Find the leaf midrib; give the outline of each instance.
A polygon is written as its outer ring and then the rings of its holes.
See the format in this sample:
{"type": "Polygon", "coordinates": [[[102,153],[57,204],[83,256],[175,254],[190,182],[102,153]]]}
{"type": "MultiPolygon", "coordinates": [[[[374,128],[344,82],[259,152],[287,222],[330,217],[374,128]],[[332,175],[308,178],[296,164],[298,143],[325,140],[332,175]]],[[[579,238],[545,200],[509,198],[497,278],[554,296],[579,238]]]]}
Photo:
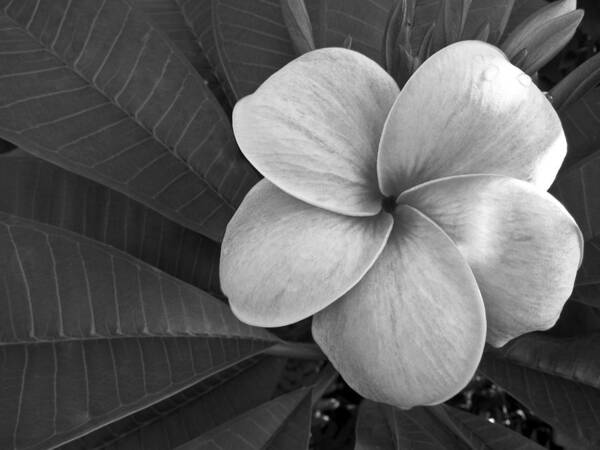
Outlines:
{"type": "MultiPolygon", "coordinates": [[[[527,369],[538,373],[544,375],[556,377],[570,382],[576,384],[580,384],[588,387],[594,389],[600,388],[584,380],[576,380],[565,375],[563,375],[557,372],[543,369],[537,366],[530,365],[523,361],[517,359],[513,356],[505,355],[499,352],[492,351],[488,353],[494,356],[493,357],[497,359],[504,360],[521,368],[527,369]]],[[[482,371],[485,373],[485,370],[482,371]]]]}
{"type": "MultiPolygon", "coordinates": [[[[111,105],[117,108],[152,138],[156,140],[171,156],[181,162],[196,176],[205,183],[208,189],[212,191],[231,211],[235,211],[236,207],[218,191],[216,187],[204,176],[195,169],[182,158],[172,151],[172,149],[142,123],[137,120],[133,115],[116,102],[95,84],[89,80],[74,66],[67,62],[51,48],[46,45],[42,42],[25,27],[4,10],[2,14],[6,17],[19,29],[23,31],[45,51],[53,56],[62,63],[64,67],[70,70],[88,85],[108,100],[111,105]]],[[[170,49],[182,64],[186,66],[193,77],[200,77],[184,55],[182,55],[179,49],[173,46],[169,38],[160,30],[152,24],[151,19],[147,18],[145,22],[149,27],[151,32],[157,33],[162,39],[166,41],[170,49]]],[[[131,10],[136,10],[128,1],[124,1],[131,10]]],[[[99,15],[105,5],[103,4],[98,10],[97,15],[99,15]]],[[[209,97],[213,94],[208,91],[204,94],[209,97]]],[[[86,49],[85,45],[81,49],[81,55],[86,49]]],[[[64,11],[65,17],[68,12],[68,8],[64,11]]],[[[216,105],[218,105],[217,99],[213,99],[216,105]]],[[[57,35],[62,31],[59,28],[57,35]]]]}
{"type": "Polygon", "coordinates": [[[280,341],[273,334],[273,339],[261,338],[241,334],[215,333],[195,333],[167,334],[153,333],[151,334],[98,335],[96,336],[84,336],[80,337],[72,336],[61,337],[59,336],[55,339],[48,337],[38,338],[13,342],[0,342],[0,349],[7,347],[35,345],[40,344],[57,344],[73,342],[82,342],[116,340],[130,340],[153,339],[238,339],[246,341],[255,342],[268,343],[274,345],[280,341]]]}
{"type": "MultiPolygon", "coordinates": [[[[196,384],[200,383],[242,362],[261,354],[265,349],[261,349],[256,351],[241,358],[220,366],[213,372],[198,377],[198,379],[190,383],[194,376],[180,382],[174,391],[169,391],[167,387],[157,393],[149,394],[146,398],[153,398],[149,403],[137,402],[141,404],[131,410],[125,410],[113,416],[111,414],[114,410],[93,418],[88,423],[93,423],[92,427],[77,426],[63,432],[63,434],[67,434],[73,430],[80,428],[73,436],[57,444],[53,444],[52,449],[67,444],[80,438],[112,424],[124,418],[135,414],[160,402],[176,395],[196,384]],[[105,422],[101,421],[103,417],[111,417],[105,422]]],[[[41,445],[46,445],[47,441],[53,439],[54,435],[36,444],[32,449],[42,449],[41,445]]]]}

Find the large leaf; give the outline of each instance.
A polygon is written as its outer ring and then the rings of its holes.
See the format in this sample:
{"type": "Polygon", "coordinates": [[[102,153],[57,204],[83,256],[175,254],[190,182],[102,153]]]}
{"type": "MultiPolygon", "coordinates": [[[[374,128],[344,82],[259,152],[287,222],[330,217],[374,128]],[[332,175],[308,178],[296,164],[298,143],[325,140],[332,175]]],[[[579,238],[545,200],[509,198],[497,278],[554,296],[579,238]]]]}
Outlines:
{"type": "MultiPolygon", "coordinates": [[[[582,281],[590,283],[588,284],[583,283],[575,286],[571,299],[595,308],[600,308],[600,269],[598,268],[600,264],[600,247],[596,243],[596,247],[592,247],[592,261],[596,265],[585,271],[580,270],[579,276],[582,281]]],[[[586,268],[587,264],[583,264],[581,269],[586,268]]],[[[589,250],[587,246],[585,250],[589,250]]]]}
{"type": "Polygon", "coordinates": [[[512,32],[519,24],[534,13],[548,4],[547,0],[514,0],[514,6],[510,15],[504,34],[505,37],[512,32]]]}
{"type": "MultiPolygon", "coordinates": [[[[509,33],[526,18],[547,4],[544,0],[472,0],[471,5],[464,28],[462,39],[472,39],[485,23],[490,24],[490,33],[488,42],[496,45],[509,33]]],[[[440,9],[442,0],[416,0],[414,26],[411,38],[411,43],[415,52],[419,47],[428,29],[435,23],[439,22],[440,9]]],[[[453,0],[449,0],[451,6],[457,7],[459,3],[453,0]]]]}
{"type": "MultiPolygon", "coordinates": [[[[283,19],[279,0],[212,0],[213,29],[218,56],[217,66],[230,85],[237,99],[254,92],[259,85],[277,70],[297,56],[283,19]]],[[[362,52],[376,61],[380,61],[383,35],[389,11],[393,4],[393,0],[306,0],[307,9],[311,18],[317,47],[336,46],[341,47],[349,34],[352,38],[352,49],[362,52]]],[[[210,45],[210,35],[207,41],[210,45]]]]}
{"type": "Polygon", "coordinates": [[[144,15],[133,9],[126,0],[26,0],[20,1],[0,0],[0,99],[0,135],[31,153],[118,190],[158,211],[175,221],[217,240],[221,238],[226,224],[246,192],[256,181],[258,176],[239,154],[226,116],[200,76],[182,53],[144,15]]]}
{"type": "Polygon", "coordinates": [[[243,362],[187,389],[161,402],[83,437],[64,446],[62,450],[88,449],[101,447],[113,450],[169,450],[187,442],[271,398],[285,360],[271,357],[264,358],[258,357],[243,362]]]}
{"type": "Polygon", "coordinates": [[[531,409],[536,414],[557,428],[562,430],[590,448],[600,448],[600,417],[596,414],[600,407],[600,380],[597,376],[600,372],[600,333],[577,335],[570,338],[565,338],[536,333],[520,337],[501,349],[487,352],[484,356],[480,368],[485,374],[531,409]]]}
{"type": "MultiPolygon", "coordinates": [[[[487,23],[490,27],[490,33],[488,41],[495,44],[498,42],[505,28],[515,0],[472,0],[471,6],[465,24],[462,39],[468,39],[474,37],[479,29],[487,23]]],[[[435,23],[436,27],[441,26],[438,22],[442,0],[417,0],[415,6],[415,14],[414,25],[411,37],[411,43],[415,53],[419,47],[428,29],[435,23]]],[[[452,0],[450,2],[451,7],[457,7],[459,3],[452,0]]],[[[458,29],[458,24],[453,25],[458,29]]]]}
{"type": "MultiPolygon", "coordinates": [[[[170,0],[176,2],[188,26],[201,46],[203,53],[206,57],[211,67],[216,83],[220,91],[217,96],[219,99],[224,98],[228,101],[229,109],[235,102],[235,95],[228,80],[216,46],[215,35],[215,31],[213,28],[213,9],[211,0],[170,0]]],[[[211,82],[211,87],[215,86],[211,82]]]]}
{"type": "Polygon", "coordinates": [[[195,285],[208,292],[221,295],[218,276],[219,246],[208,238],[186,229],[122,194],[20,151],[16,151],[0,157],[0,211],[6,212],[73,231],[120,249],[182,280],[195,285]]]}
{"type": "Polygon", "coordinates": [[[585,296],[589,296],[595,299],[596,304],[600,303],[600,297],[593,292],[598,290],[598,286],[590,286],[595,289],[587,290],[587,286],[582,286],[582,292],[574,292],[570,300],[565,305],[559,319],[554,327],[545,333],[552,336],[563,338],[571,338],[579,336],[588,335],[600,332],[600,309],[595,305],[588,304],[585,300],[579,297],[585,296]]]}
{"type": "Polygon", "coordinates": [[[345,40],[349,35],[351,39],[351,48],[364,54],[378,63],[383,63],[382,49],[384,33],[389,14],[397,0],[307,0],[307,7],[312,20],[316,43],[317,47],[343,46],[345,40]]]}
{"type": "Polygon", "coordinates": [[[584,159],[600,149],[600,88],[597,87],[586,93],[584,96],[561,112],[561,118],[567,139],[568,145],[568,151],[563,168],[568,168],[584,159]]]}
{"type": "MultiPolygon", "coordinates": [[[[581,161],[560,173],[550,191],[555,196],[562,202],[574,218],[582,231],[585,241],[584,260],[577,276],[577,284],[591,284],[600,283],[600,150],[581,160],[581,161]]],[[[571,145],[569,151],[576,147],[571,145]]]]}
{"type": "Polygon", "coordinates": [[[0,315],[0,349],[3,363],[0,369],[0,403],[4,406],[0,415],[0,448],[47,448],[72,439],[166,398],[231,366],[260,353],[278,341],[265,331],[239,323],[226,305],[205,293],[121,252],[74,233],[0,212],[0,272],[2,276],[1,304],[4,314],[0,315]]]}
{"type": "Polygon", "coordinates": [[[254,92],[263,81],[284,65],[296,57],[287,29],[284,23],[279,0],[212,0],[212,25],[214,33],[218,69],[231,87],[235,100],[254,92]]]}
{"type": "MultiPolygon", "coordinates": [[[[580,268],[577,274],[576,283],[577,288],[581,286],[600,285],[600,237],[596,237],[586,242],[584,246],[584,259],[580,268]]],[[[596,301],[600,307],[600,298],[596,301]]]]}
{"type": "Polygon", "coordinates": [[[0,139],[0,154],[8,153],[16,149],[16,148],[12,143],[0,139]]]}
{"type": "Polygon", "coordinates": [[[165,32],[184,54],[196,69],[206,80],[210,80],[213,76],[211,66],[201,48],[197,38],[193,32],[188,26],[180,8],[176,0],[132,0],[133,5],[143,10],[163,32],[165,32]]]}
{"type": "Polygon", "coordinates": [[[205,41],[200,39],[207,35],[212,35],[210,7],[210,0],[133,0],[135,6],[143,10],[164,33],[177,45],[200,74],[206,81],[208,86],[226,112],[230,115],[231,109],[231,97],[228,92],[226,83],[218,77],[215,71],[214,48],[214,43],[204,46],[205,41]],[[201,29],[196,28],[197,24],[201,29]]]}
{"type": "Polygon", "coordinates": [[[562,171],[551,188],[551,193],[559,199],[569,211],[578,224],[586,241],[600,236],[600,150],[570,168],[562,171]]]}
{"type": "Polygon", "coordinates": [[[224,424],[177,448],[177,450],[227,450],[231,449],[248,450],[307,450],[310,429],[311,407],[311,389],[301,389],[276,398],[224,424]]]}
{"type": "Polygon", "coordinates": [[[357,439],[356,450],[400,450],[404,449],[443,450],[447,449],[464,450],[541,450],[541,447],[522,436],[504,427],[490,423],[484,418],[443,405],[428,407],[418,407],[407,410],[403,410],[365,400],[360,407],[357,428],[357,439]]]}

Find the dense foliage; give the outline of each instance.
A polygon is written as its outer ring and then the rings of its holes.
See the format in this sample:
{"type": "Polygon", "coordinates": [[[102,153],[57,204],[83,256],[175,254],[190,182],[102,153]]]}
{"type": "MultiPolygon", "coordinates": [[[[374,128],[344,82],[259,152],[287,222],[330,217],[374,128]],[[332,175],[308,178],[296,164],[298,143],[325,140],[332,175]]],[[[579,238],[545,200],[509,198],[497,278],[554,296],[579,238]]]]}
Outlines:
{"type": "Polygon", "coordinates": [[[306,17],[297,11],[298,2],[273,0],[0,0],[0,137],[4,140],[0,157],[0,299],[4,313],[0,314],[0,449],[87,448],[132,449],[208,448],[235,449],[451,448],[592,449],[600,447],[600,245],[600,103],[599,10],[594,0],[580,2],[584,17],[573,1],[511,0],[306,0],[306,17]],[[550,192],[566,206],[583,232],[586,247],[574,290],[556,326],[548,331],[528,334],[484,353],[478,375],[462,393],[443,405],[402,410],[359,398],[343,381],[311,340],[310,320],[273,330],[248,326],[233,316],[219,285],[219,252],[226,226],[251,187],[261,178],[239,151],[231,127],[231,112],[236,101],[256,90],[267,77],[311,47],[344,46],[362,53],[386,68],[401,86],[421,63],[439,49],[463,39],[485,40],[498,46],[545,91],[560,116],[569,146],[566,160],[550,192]]]}

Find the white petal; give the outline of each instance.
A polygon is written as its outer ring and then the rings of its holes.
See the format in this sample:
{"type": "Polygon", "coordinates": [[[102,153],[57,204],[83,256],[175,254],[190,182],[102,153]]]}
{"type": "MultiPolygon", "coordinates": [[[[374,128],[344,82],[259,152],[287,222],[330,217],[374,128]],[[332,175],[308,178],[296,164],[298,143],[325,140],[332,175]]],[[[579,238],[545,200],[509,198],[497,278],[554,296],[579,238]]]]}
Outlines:
{"type": "Polygon", "coordinates": [[[356,216],[375,215],[381,210],[381,196],[378,189],[376,165],[378,144],[385,119],[398,93],[397,86],[391,77],[373,61],[356,52],[341,48],[326,48],[307,53],[288,64],[265,81],[257,91],[236,104],[233,114],[233,125],[235,136],[244,155],[266,178],[291,195],[310,204],[336,212],[356,216]]]}
{"type": "Polygon", "coordinates": [[[456,246],[440,228],[416,210],[402,205],[395,214],[395,223],[387,245],[379,258],[362,280],[343,297],[316,315],[313,320],[313,336],[349,385],[367,398],[405,408],[443,402],[461,390],[473,376],[483,351],[486,329],[483,302],[472,273],[456,246]]]}
{"type": "Polygon", "coordinates": [[[566,142],[559,117],[545,96],[520,69],[510,64],[503,53],[495,47],[479,41],[462,41],[444,48],[428,59],[411,77],[398,97],[387,119],[380,144],[378,162],[379,180],[382,192],[388,195],[399,195],[403,190],[427,181],[446,176],[475,173],[485,173],[506,175],[532,182],[545,190],[551,185],[566,153],[566,142]]]}
{"type": "Polygon", "coordinates": [[[549,194],[528,183],[508,177],[489,175],[472,175],[446,178],[423,184],[403,193],[397,201],[413,206],[433,220],[453,239],[473,270],[484,300],[488,324],[488,342],[499,347],[509,340],[526,332],[547,329],[555,323],[572,290],[578,266],[581,260],[583,239],[575,222],[562,205],[549,194]]]}
{"type": "Polygon", "coordinates": [[[239,319],[251,325],[271,327],[287,325],[305,318],[324,308],[342,295],[361,279],[376,259],[387,241],[393,222],[391,215],[384,212],[373,217],[351,217],[329,212],[309,205],[288,195],[266,180],[261,180],[249,193],[228,225],[222,245],[220,275],[223,292],[228,296],[233,311],[239,319]]]}

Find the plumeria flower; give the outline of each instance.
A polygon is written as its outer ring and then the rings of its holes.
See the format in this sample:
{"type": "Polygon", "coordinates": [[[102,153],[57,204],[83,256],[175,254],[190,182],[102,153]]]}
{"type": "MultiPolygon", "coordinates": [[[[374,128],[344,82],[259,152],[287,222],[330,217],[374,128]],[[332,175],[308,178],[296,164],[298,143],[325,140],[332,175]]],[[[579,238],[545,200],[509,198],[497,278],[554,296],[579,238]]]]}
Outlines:
{"type": "Polygon", "coordinates": [[[442,49],[422,64],[400,92],[394,80],[376,63],[358,53],[342,48],[325,48],[304,54],[275,73],[253,94],[238,102],[233,113],[234,134],[244,155],[266,177],[251,190],[229,224],[223,241],[220,271],[222,286],[234,313],[245,323],[268,327],[283,326],[313,315],[313,337],[351,387],[367,398],[403,407],[441,403],[459,392],[474,375],[486,341],[496,347],[523,333],[552,327],[571,292],[582,255],[582,237],[577,225],[561,204],[547,193],[567,150],[560,119],[543,93],[495,47],[478,41],[463,41],[442,49]]]}

